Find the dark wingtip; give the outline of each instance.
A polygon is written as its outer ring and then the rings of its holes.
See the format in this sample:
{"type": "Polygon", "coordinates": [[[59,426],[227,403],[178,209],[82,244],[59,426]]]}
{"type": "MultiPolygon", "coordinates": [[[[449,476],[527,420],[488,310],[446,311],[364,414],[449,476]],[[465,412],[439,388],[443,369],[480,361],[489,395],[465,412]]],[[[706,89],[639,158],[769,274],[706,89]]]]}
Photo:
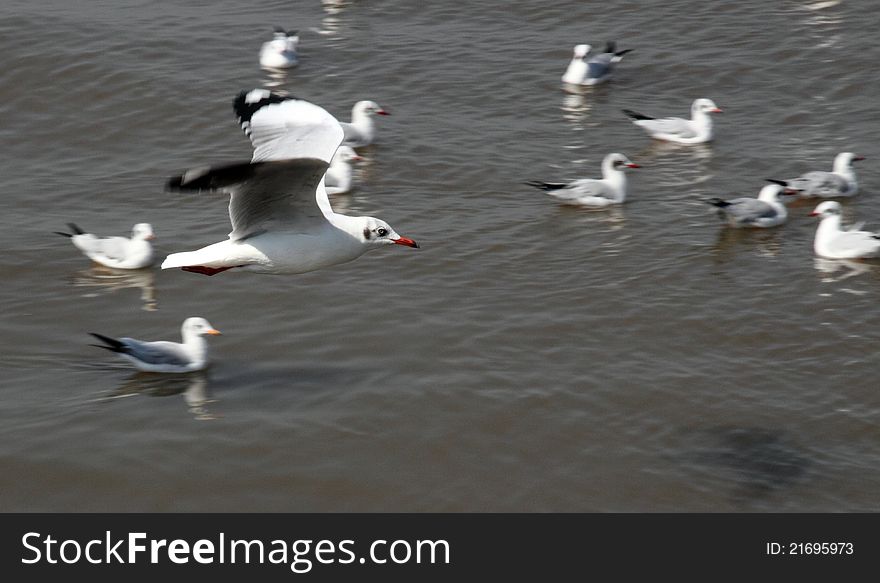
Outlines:
{"type": "Polygon", "coordinates": [[[170,178],[166,183],[165,188],[167,192],[178,192],[182,190],[182,186],[184,175],[182,174],[170,178]]]}
{"type": "Polygon", "coordinates": [[[89,332],[90,335],[101,341],[105,343],[105,345],[98,345],[92,344],[89,346],[93,346],[106,349],[115,352],[122,352],[124,347],[123,343],[113,338],[97,333],[89,332]]]}
{"type": "Polygon", "coordinates": [[[705,203],[721,208],[729,206],[729,203],[719,198],[712,198],[710,199],[704,200],[705,203]]]}
{"type": "Polygon", "coordinates": [[[626,49],[619,51],[615,52],[615,56],[621,57],[622,56],[628,53],[633,51],[635,49],[626,49]]]}
{"type": "Polygon", "coordinates": [[[622,109],[622,112],[631,118],[638,120],[651,120],[655,118],[627,109],[622,109]]]}
{"type": "Polygon", "coordinates": [[[765,181],[767,181],[771,183],[777,184],[784,187],[788,187],[788,183],[787,181],[769,178],[765,178],[765,181]]]}
{"type": "Polygon", "coordinates": [[[606,47],[604,52],[609,53],[615,53],[616,49],[616,42],[614,41],[606,41],[606,47]]]}
{"type": "Polygon", "coordinates": [[[73,237],[73,235],[69,233],[57,231],[52,232],[55,234],[56,234],[69,238],[73,237]]]}
{"type": "Polygon", "coordinates": [[[67,223],[67,225],[73,232],[73,233],[78,235],[81,234],[85,234],[85,231],[83,230],[75,224],[73,223],[67,223]]]}
{"type": "Polygon", "coordinates": [[[543,182],[537,181],[527,181],[523,183],[523,184],[539,189],[543,190],[547,190],[547,184],[543,182]]]}

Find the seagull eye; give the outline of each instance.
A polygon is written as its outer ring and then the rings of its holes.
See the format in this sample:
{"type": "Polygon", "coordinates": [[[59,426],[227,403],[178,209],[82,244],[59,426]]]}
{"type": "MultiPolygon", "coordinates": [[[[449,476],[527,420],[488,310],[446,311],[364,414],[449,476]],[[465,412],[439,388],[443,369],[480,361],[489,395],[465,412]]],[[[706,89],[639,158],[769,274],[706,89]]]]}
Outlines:
{"type": "Polygon", "coordinates": [[[384,228],[380,228],[376,231],[379,236],[382,237],[386,236],[388,234],[388,230],[384,228]]]}

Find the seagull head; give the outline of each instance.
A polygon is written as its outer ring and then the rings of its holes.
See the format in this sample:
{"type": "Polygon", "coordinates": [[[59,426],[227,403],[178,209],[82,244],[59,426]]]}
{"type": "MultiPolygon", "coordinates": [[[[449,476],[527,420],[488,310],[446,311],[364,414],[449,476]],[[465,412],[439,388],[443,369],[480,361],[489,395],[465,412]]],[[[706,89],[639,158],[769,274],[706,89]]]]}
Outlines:
{"type": "Polygon", "coordinates": [[[833,216],[838,216],[842,214],[842,207],[837,201],[826,201],[819,204],[810,214],[810,216],[818,216],[823,219],[833,216]]]}
{"type": "Polygon", "coordinates": [[[723,112],[711,99],[703,98],[695,100],[692,106],[692,113],[721,113],[723,112]]]}
{"type": "Polygon", "coordinates": [[[359,112],[368,115],[391,115],[374,101],[364,100],[356,103],[354,107],[354,112],[359,112]]]}
{"type": "Polygon", "coordinates": [[[147,223],[139,223],[133,226],[132,233],[132,239],[143,240],[151,240],[155,239],[155,237],[151,224],[147,223]]]}
{"type": "Polygon", "coordinates": [[[355,152],[353,148],[344,145],[340,145],[331,161],[331,165],[338,162],[348,163],[363,160],[363,158],[355,152]]]}
{"type": "Polygon", "coordinates": [[[861,161],[865,159],[865,157],[851,152],[843,152],[838,154],[835,158],[833,166],[833,171],[836,173],[842,173],[849,170],[851,167],[853,162],[861,161]]]}
{"type": "MultiPolygon", "coordinates": [[[[779,196],[782,194],[790,194],[783,185],[775,183],[763,186],[759,192],[757,199],[766,202],[775,202],[779,201],[779,196]]],[[[796,195],[796,192],[791,193],[796,195]]]]}
{"type": "Polygon", "coordinates": [[[628,168],[641,168],[638,164],[632,162],[623,153],[612,153],[607,156],[605,161],[613,170],[624,170],[628,168]]]}
{"type": "Polygon", "coordinates": [[[589,52],[591,50],[591,46],[588,44],[579,44],[574,47],[574,58],[582,58],[586,56],[589,52]]]}
{"type": "Polygon", "coordinates": [[[199,317],[190,317],[183,322],[181,332],[184,341],[191,338],[209,335],[221,335],[220,331],[216,330],[205,318],[199,317]]]}
{"type": "Polygon", "coordinates": [[[363,242],[368,245],[386,245],[395,244],[402,245],[414,248],[419,248],[419,246],[414,240],[401,236],[395,232],[393,228],[384,221],[371,217],[363,217],[363,228],[362,232],[363,242]]]}

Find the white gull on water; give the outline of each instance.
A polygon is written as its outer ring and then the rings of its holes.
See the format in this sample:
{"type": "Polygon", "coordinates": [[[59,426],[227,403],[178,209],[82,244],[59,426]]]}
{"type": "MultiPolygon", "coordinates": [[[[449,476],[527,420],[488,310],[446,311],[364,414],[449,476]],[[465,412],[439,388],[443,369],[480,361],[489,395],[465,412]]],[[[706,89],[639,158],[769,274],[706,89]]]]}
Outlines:
{"type": "Polygon", "coordinates": [[[189,317],[183,323],[181,329],[182,343],[163,341],[143,341],[125,337],[118,339],[96,333],[89,333],[105,344],[93,346],[116,353],[133,364],[140,370],[148,372],[173,373],[181,373],[202,370],[208,366],[208,346],[204,336],[209,335],[221,335],[206,319],[199,317],[189,317]]]}
{"type": "Polygon", "coordinates": [[[147,223],[137,223],[132,230],[131,238],[121,237],[100,237],[86,232],[72,222],[67,224],[73,233],[68,233],[57,231],[57,234],[70,238],[73,244],[90,259],[96,263],[109,267],[119,269],[139,269],[151,265],[153,261],[153,249],[150,241],[155,238],[151,225],[147,223]]]}
{"type": "Polygon", "coordinates": [[[633,119],[633,123],[639,126],[655,139],[684,144],[698,144],[710,141],[714,138],[712,121],[709,113],[723,113],[711,99],[701,98],[694,101],[691,108],[691,119],[675,118],[654,118],[625,108],[624,113],[633,119]]]}
{"type": "Polygon", "coordinates": [[[340,122],[341,126],[344,131],[344,138],[343,145],[355,148],[366,147],[374,142],[376,130],[373,115],[381,115],[386,116],[390,115],[386,110],[379,106],[375,101],[364,100],[356,103],[352,109],[351,122],[340,122]]]}
{"type": "Polygon", "coordinates": [[[615,43],[611,41],[606,44],[605,51],[585,60],[592,47],[586,43],[574,46],[574,54],[562,79],[563,83],[571,85],[595,85],[609,80],[612,76],[614,65],[620,61],[626,53],[631,52],[632,48],[617,52],[615,43]]]}
{"type": "Polygon", "coordinates": [[[360,156],[349,146],[341,145],[337,150],[331,161],[325,176],[325,187],[328,195],[344,194],[351,190],[353,174],[352,162],[364,159],[360,156]]]}
{"type": "Polygon", "coordinates": [[[778,199],[784,188],[776,184],[763,186],[757,198],[737,198],[725,201],[719,198],[709,199],[707,203],[717,207],[719,216],[731,226],[738,228],[745,227],[764,228],[777,226],[783,224],[787,218],[787,207],[778,199]]]}
{"type": "Polygon", "coordinates": [[[786,192],[806,198],[817,197],[821,198],[846,197],[855,195],[858,191],[858,185],[852,162],[864,160],[864,157],[851,152],[844,152],[838,154],[835,158],[831,172],[823,171],[814,171],[806,173],[796,178],[786,180],[766,179],[772,182],[786,187],[786,192]]]}
{"type": "Polygon", "coordinates": [[[273,39],[262,44],[259,60],[262,67],[270,69],[283,69],[295,67],[298,63],[298,56],[296,52],[299,42],[299,37],[297,31],[287,31],[276,26],[273,39]]]}
{"type": "Polygon", "coordinates": [[[809,216],[817,216],[821,219],[814,238],[814,251],[817,256],[832,259],[851,259],[880,257],[880,234],[858,230],[859,225],[849,230],[841,230],[842,207],[837,201],[826,201],[821,203],[811,212],[809,216]]]}
{"type": "Polygon", "coordinates": [[[566,203],[592,207],[602,207],[623,203],[627,195],[625,169],[632,168],[639,168],[640,166],[632,162],[624,155],[620,153],[610,153],[604,159],[602,165],[603,179],[580,179],[565,183],[551,183],[539,181],[531,181],[526,184],[542,190],[566,203]]]}
{"type": "Polygon", "coordinates": [[[162,269],[175,268],[210,275],[234,268],[265,274],[294,274],[308,272],[353,260],[370,250],[394,244],[417,248],[417,242],[399,235],[385,222],[377,218],[348,216],[336,213],[331,208],[323,179],[329,163],[343,138],[343,131],[338,121],[323,108],[301,99],[281,95],[262,89],[241,93],[234,101],[234,109],[243,129],[255,147],[252,162],[192,169],[168,182],[170,190],[189,191],[224,191],[230,193],[229,213],[232,226],[228,239],[194,251],[170,254],[163,263],[162,269]]]}

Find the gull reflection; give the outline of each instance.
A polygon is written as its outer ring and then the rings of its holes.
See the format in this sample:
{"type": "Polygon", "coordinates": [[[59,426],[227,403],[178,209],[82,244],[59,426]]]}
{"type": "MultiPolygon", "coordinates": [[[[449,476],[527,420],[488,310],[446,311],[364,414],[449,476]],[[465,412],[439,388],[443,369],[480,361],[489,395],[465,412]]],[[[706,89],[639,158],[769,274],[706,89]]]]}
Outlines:
{"type": "Polygon", "coordinates": [[[782,239],[779,229],[739,229],[730,227],[726,225],[722,225],[717,239],[713,249],[716,258],[720,260],[727,260],[735,256],[735,250],[741,243],[753,247],[759,256],[771,258],[776,257],[781,253],[782,239]]]}
{"type": "Polygon", "coordinates": [[[322,0],[323,8],[327,15],[322,20],[321,29],[316,30],[319,34],[336,37],[340,37],[343,30],[348,23],[347,19],[342,14],[348,6],[353,3],[349,0],[322,0]]]}
{"type": "Polygon", "coordinates": [[[290,93],[284,89],[278,89],[285,84],[288,78],[288,69],[282,69],[263,67],[262,70],[267,76],[263,81],[264,86],[278,94],[286,96],[290,93]]]}
{"type": "Polygon", "coordinates": [[[329,14],[337,14],[343,11],[347,7],[352,4],[352,0],[322,0],[322,4],[325,11],[329,14]]]}
{"type": "Polygon", "coordinates": [[[822,275],[821,281],[826,283],[839,281],[871,271],[871,265],[860,261],[848,259],[828,259],[817,257],[814,260],[814,266],[818,272],[822,275]],[[838,271],[842,272],[839,276],[834,276],[838,271]]]}
{"type": "Polygon", "coordinates": [[[658,186],[669,187],[691,187],[710,181],[714,176],[710,166],[713,155],[711,145],[704,144],[685,145],[656,140],[652,140],[645,148],[633,154],[633,160],[646,167],[650,166],[655,181],[658,186]]]}
{"type": "Polygon", "coordinates": [[[196,420],[208,420],[217,418],[209,410],[208,405],[217,401],[210,397],[208,389],[208,377],[205,371],[183,374],[162,374],[138,372],[127,378],[123,384],[101,400],[108,401],[126,397],[140,396],[162,397],[182,395],[189,411],[196,420]]]}
{"type": "Polygon", "coordinates": [[[95,288],[107,293],[111,293],[119,289],[136,288],[141,289],[142,310],[153,311],[157,309],[156,293],[154,285],[155,273],[152,269],[121,270],[99,265],[94,265],[89,269],[77,272],[73,276],[71,282],[75,287],[86,287],[95,288]]]}
{"type": "Polygon", "coordinates": [[[589,119],[592,108],[592,103],[584,97],[583,93],[567,93],[563,98],[561,109],[565,120],[574,124],[574,129],[583,129],[585,122],[589,119]]]}

